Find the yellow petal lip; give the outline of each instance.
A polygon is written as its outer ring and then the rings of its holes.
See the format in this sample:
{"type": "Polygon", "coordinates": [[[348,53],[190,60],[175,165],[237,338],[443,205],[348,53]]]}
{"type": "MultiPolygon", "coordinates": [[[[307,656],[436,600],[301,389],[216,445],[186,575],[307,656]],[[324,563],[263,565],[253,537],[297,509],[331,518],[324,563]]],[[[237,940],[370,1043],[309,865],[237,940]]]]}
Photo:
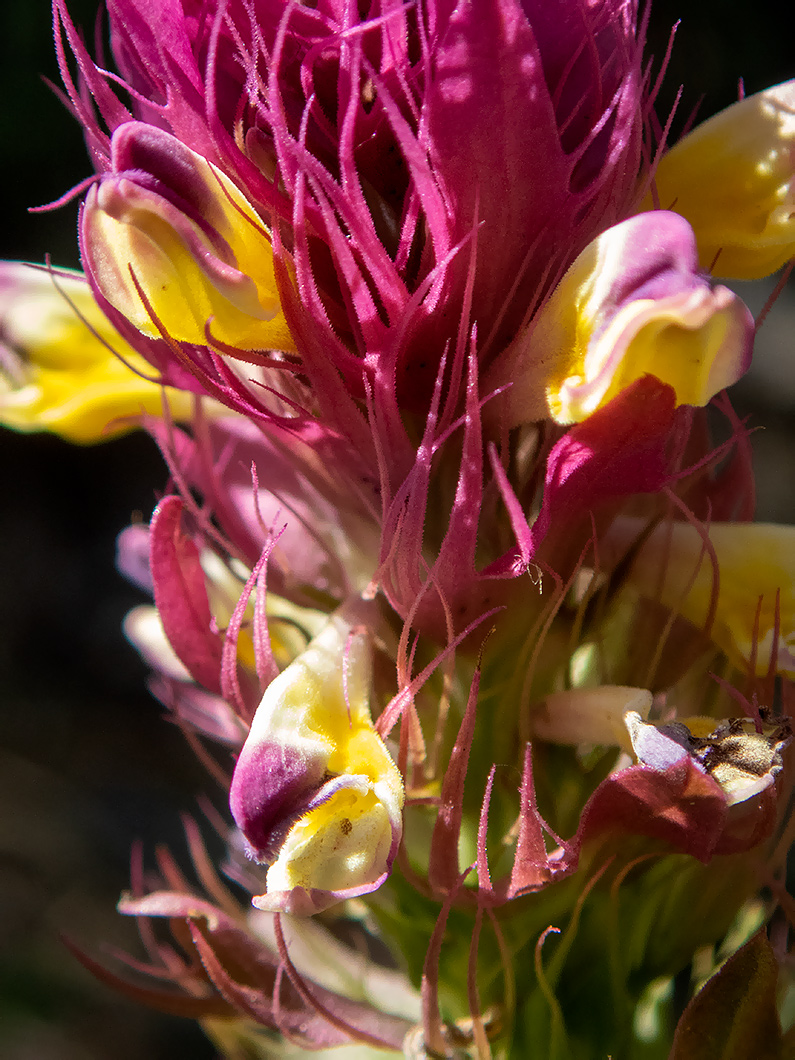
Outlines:
{"type": "Polygon", "coordinates": [[[51,275],[46,270],[21,263],[4,263],[0,268],[0,309],[5,349],[5,363],[0,362],[0,423],[22,432],[48,431],[74,443],[89,444],[114,437],[138,427],[142,414],[161,416],[166,409],[171,417],[179,420],[190,415],[191,404],[189,396],[152,382],[153,368],[125,342],[100,310],[83,275],[66,269],[51,275]]]}
{"type": "Polygon", "coordinates": [[[713,291],[701,289],[657,300],[637,300],[620,311],[571,373],[547,387],[547,401],[550,414],[556,422],[566,424],[581,422],[642,376],[650,374],[673,387],[678,405],[705,406],[717,392],[735,381],[745,367],[745,312],[737,297],[724,287],[713,291]]]}
{"type": "MultiPolygon", "coordinates": [[[[718,566],[718,595],[710,636],[736,666],[748,673],[753,659],[756,676],[766,675],[774,654],[776,672],[795,677],[795,527],[756,523],[713,523],[706,529],[718,566]]],[[[713,567],[698,530],[688,523],[678,522],[655,529],[640,551],[630,574],[630,582],[643,594],[657,597],[665,605],[703,629],[709,614],[713,591],[713,567]]],[[[635,520],[621,520],[625,532],[639,531],[635,520]]]]}
{"type": "Polygon", "coordinates": [[[695,238],[687,221],[672,211],[653,211],[630,218],[604,232],[579,255],[530,326],[506,352],[485,381],[487,389],[507,388],[493,404],[510,426],[549,417],[562,424],[582,422],[643,376],[652,375],[675,390],[677,404],[702,406],[742,375],[749,364],[754,322],[743,302],[726,287],[713,285],[698,267],[695,238]]]}
{"type": "Polygon", "coordinates": [[[795,255],[795,81],[788,81],[741,100],[697,127],[663,156],[655,173],[656,201],[650,195],[643,206],[650,210],[656,205],[677,211],[691,223],[698,243],[700,264],[718,278],[757,279],[776,271],[795,255]]]}
{"type": "Polygon", "coordinates": [[[271,241],[262,220],[237,186],[215,166],[165,131],[131,121],[114,131],[112,150],[114,169],[89,190],[81,222],[83,253],[89,275],[107,301],[145,335],[158,338],[164,330],[173,340],[204,346],[208,344],[208,332],[223,345],[243,350],[295,348],[280,307],[271,241]]]}

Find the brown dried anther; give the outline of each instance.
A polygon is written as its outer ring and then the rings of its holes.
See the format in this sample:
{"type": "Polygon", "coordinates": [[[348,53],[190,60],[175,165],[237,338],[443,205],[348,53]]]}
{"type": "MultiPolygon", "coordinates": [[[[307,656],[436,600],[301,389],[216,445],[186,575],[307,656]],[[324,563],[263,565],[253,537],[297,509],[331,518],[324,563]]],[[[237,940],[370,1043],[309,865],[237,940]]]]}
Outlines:
{"type": "Polygon", "coordinates": [[[756,731],[755,722],[750,718],[730,719],[720,723],[709,735],[702,737],[694,735],[686,724],[680,721],[659,725],[644,722],[638,713],[630,711],[625,714],[625,721],[635,753],[641,763],[658,769],[665,768],[688,755],[721,786],[729,806],[743,802],[769,788],[783,767],[781,753],[792,738],[792,726],[789,718],[774,719],[768,710],[760,713],[761,731],[756,731]]]}

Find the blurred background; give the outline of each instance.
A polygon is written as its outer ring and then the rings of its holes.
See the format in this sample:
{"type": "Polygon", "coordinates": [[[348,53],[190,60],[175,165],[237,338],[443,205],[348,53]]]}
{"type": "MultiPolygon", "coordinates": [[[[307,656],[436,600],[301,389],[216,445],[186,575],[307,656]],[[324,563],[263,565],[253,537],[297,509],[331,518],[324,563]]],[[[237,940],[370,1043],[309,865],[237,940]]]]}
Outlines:
{"type": "MultiPolygon", "coordinates": [[[[7,1060],[201,1060],[217,1055],[198,1026],[130,1004],[86,973],[60,941],[61,932],[97,958],[114,946],[143,956],[134,922],[115,913],[117,897],[129,886],[130,845],[140,839],[151,867],[156,843],[170,845],[185,870],[189,867],[179,814],[197,813],[196,798],[208,792],[222,810],[224,800],[145,687],[146,669],[120,632],[123,615],[145,598],[115,573],[115,535],[135,517],[148,518],[165,483],[164,465],[154,444],[142,432],[91,448],[72,447],[54,437],[18,435],[0,428],[0,919],[0,1057],[7,1060]]],[[[0,7],[0,145],[5,206],[1,257],[40,261],[49,253],[55,264],[79,267],[76,236],[77,203],[44,215],[27,214],[27,207],[50,202],[91,172],[80,130],[40,75],[60,84],[53,47],[49,0],[6,0],[0,7]]],[[[77,0],[69,9],[92,40],[97,3],[77,0]]]]}
{"type": "MultiPolygon", "coordinates": [[[[130,846],[140,838],[150,860],[155,844],[167,843],[187,867],[179,813],[196,811],[196,797],[209,790],[219,808],[224,803],[145,687],[145,669],[119,632],[124,613],[142,599],[114,570],[114,536],[138,514],[147,519],[166,477],[161,460],[151,440],[139,434],[90,449],[73,448],[53,438],[0,433],[0,965],[0,1055],[5,1060],[203,1060],[216,1054],[194,1025],[136,1008],[93,980],[66,951],[58,936],[63,932],[96,956],[113,945],[136,949],[135,926],[114,912],[115,901],[128,884],[130,846]]],[[[47,0],[5,0],[0,15],[0,146],[3,153],[3,257],[42,261],[48,252],[55,264],[77,267],[76,203],[44,215],[28,215],[27,207],[52,201],[90,172],[79,129],[39,75],[58,81],[47,0]]],[[[685,87],[679,122],[701,101],[699,116],[705,117],[736,99],[738,78],[743,76],[747,94],[795,75],[791,38],[774,19],[772,0],[743,4],[714,0],[657,0],[651,16],[649,53],[661,60],[672,24],[681,19],[659,112],[665,115],[681,82],[685,87]]],[[[754,434],[761,520],[795,521],[795,312],[792,297],[784,296],[761,331],[754,368],[733,393],[736,408],[760,429],[754,434]]],[[[92,39],[96,6],[93,0],[70,0],[72,15],[92,39]]],[[[755,313],[767,298],[765,284],[741,290],[755,313]]]]}

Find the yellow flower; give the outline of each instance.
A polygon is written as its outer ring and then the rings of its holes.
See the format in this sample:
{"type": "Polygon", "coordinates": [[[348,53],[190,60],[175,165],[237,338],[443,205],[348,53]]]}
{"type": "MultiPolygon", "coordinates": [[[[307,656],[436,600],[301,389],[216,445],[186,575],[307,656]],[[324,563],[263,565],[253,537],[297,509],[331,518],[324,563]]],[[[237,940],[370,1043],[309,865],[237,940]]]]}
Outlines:
{"type": "Polygon", "coordinates": [[[87,269],[109,303],[146,335],[159,338],[162,328],[174,340],[207,345],[206,326],[221,343],[244,350],[269,349],[292,350],[293,342],[280,309],[271,243],[263,223],[243,194],[220,170],[165,132],[134,121],[120,126],[113,135],[113,171],[88,193],[82,220],[83,251],[87,269]]]}
{"type": "MultiPolygon", "coordinates": [[[[721,277],[752,279],[769,275],[795,255],[795,198],[793,152],[795,145],[795,81],[790,81],[745,98],[697,127],[661,159],[655,178],[659,207],[677,211],[689,221],[696,234],[701,265],[721,277]]],[[[651,195],[644,204],[651,209],[651,195]]]]}
{"type": "MultiPolygon", "coordinates": [[[[776,672],[795,677],[795,528],[770,524],[716,523],[708,527],[709,541],[716,557],[719,574],[716,608],[710,634],[714,642],[744,671],[755,658],[755,673],[760,676],[768,672],[772,652],[776,654],[776,672]],[[774,642],[778,607],[778,635],[774,642]]],[[[714,583],[713,565],[696,528],[683,521],[656,529],[642,548],[632,569],[631,582],[644,595],[657,596],[665,606],[677,611],[696,626],[703,627],[708,618],[714,583]]]]}
{"type": "Polygon", "coordinates": [[[154,369],[121,338],[97,305],[85,279],[78,273],[59,271],[56,276],[24,264],[6,263],[0,266],[0,317],[4,342],[0,354],[0,423],[20,431],[50,431],[72,442],[93,443],[134,429],[141,414],[163,415],[165,401],[174,419],[190,415],[191,403],[189,395],[153,383],[154,369]]]}
{"type": "Polygon", "coordinates": [[[743,375],[750,357],[753,321],[745,305],[727,287],[713,286],[698,271],[694,235],[688,223],[671,211],[655,211],[634,217],[607,230],[580,253],[528,330],[520,335],[487,380],[487,389],[508,386],[501,401],[512,425],[549,416],[563,424],[583,421],[647,373],[674,388],[677,404],[705,405],[713,395],[743,375]]]}
{"type": "Polygon", "coordinates": [[[403,783],[399,772],[373,726],[368,703],[370,676],[370,648],[366,633],[338,612],[307,649],[268,686],[235,769],[230,795],[233,816],[246,837],[252,857],[269,863],[265,895],[253,899],[257,907],[301,914],[315,912],[343,899],[372,891],[385,879],[396,853],[402,830],[403,783]]]}

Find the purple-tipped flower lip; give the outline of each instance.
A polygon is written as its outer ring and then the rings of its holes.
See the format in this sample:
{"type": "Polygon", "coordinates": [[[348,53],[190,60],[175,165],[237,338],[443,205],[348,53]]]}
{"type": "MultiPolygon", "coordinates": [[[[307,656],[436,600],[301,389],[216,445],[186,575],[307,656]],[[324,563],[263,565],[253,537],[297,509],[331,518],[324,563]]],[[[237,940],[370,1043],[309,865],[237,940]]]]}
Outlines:
{"type": "Polygon", "coordinates": [[[230,806],[234,820],[243,834],[249,856],[261,863],[272,863],[285,837],[294,823],[307,813],[326,780],[322,766],[308,760],[301,752],[291,747],[264,743],[256,746],[245,746],[238,760],[230,789],[230,806]]]}
{"type": "Polygon", "coordinates": [[[111,165],[113,174],[130,173],[170,200],[199,224],[203,223],[204,209],[208,204],[207,196],[202,196],[202,187],[197,184],[190,154],[180,140],[161,129],[136,121],[131,121],[119,126],[114,132],[111,142],[111,165]]]}
{"type": "Polygon", "coordinates": [[[161,182],[148,173],[127,170],[102,176],[89,191],[86,200],[87,212],[98,208],[117,220],[128,218],[138,213],[156,213],[180,235],[195,258],[206,266],[207,272],[216,271],[229,282],[238,276],[232,264],[233,255],[229,244],[199,215],[195,215],[190,203],[182,202],[161,182]],[[195,230],[201,228],[201,235],[195,230]],[[206,241],[212,243],[209,249],[206,241]]]}
{"type": "Polygon", "coordinates": [[[323,908],[353,893],[370,893],[388,874],[402,835],[403,780],[371,720],[369,705],[371,677],[371,645],[367,631],[376,616],[370,604],[355,597],[332,616],[303,651],[269,683],[252,721],[250,730],[236,765],[230,792],[230,808],[252,858],[269,865],[261,908],[292,908],[297,902],[284,896],[295,891],[324,893],[323,908]]]}
{"type": "Polygon", "coordinates": [[[695,233],[685,219],[673,212],[660,210],[637,214],[604,231],[578,256],[544,306],[504,353],[486,378],[486,387],[506,389],[490,406],[488,415],[507,426],[552,416],[559,423],[581,422],[643,375],[650,374],[675,388],[677,403],[704,406],[715,394],[738,379],[749,367],[754,333],[753,316],[734,292],[713,282],[699,267],[695,233]]]}
{"type": "MultiPolygon", "coordinates": [[[[84,217],[89,219],[93,210],[98,209],[119,220],[154,214],[178,234],[192,256],[219,287],[250,286],[251,280],[236,269],[234,254],[228,242],[206,218],[211,204],[202,182],[197,180],[190,155],[179,141],[163,131],[138,122],[129,122],[119,127],[112,137],[112,171],[102,175],[98,183],[89,190],[84,217]]],[[[93,250],[91,236],[87,233],[85,243],[87,251],[93,250]]]]}
{"type": "Polygon", "coordinates": [[[347,774],[332,776],[325,772],[316,777],[317,772],[301,753],[288,746],[262,744],[252,748],[240,755],[230,791],[230,804],[233,816],[245,839],[248,855],[258,863],[269,864],[275,860],[287,834],[297,821],[326,802],[337,792],[348,789],[364,795],[371,787],[367,777],[347,774]]]}

